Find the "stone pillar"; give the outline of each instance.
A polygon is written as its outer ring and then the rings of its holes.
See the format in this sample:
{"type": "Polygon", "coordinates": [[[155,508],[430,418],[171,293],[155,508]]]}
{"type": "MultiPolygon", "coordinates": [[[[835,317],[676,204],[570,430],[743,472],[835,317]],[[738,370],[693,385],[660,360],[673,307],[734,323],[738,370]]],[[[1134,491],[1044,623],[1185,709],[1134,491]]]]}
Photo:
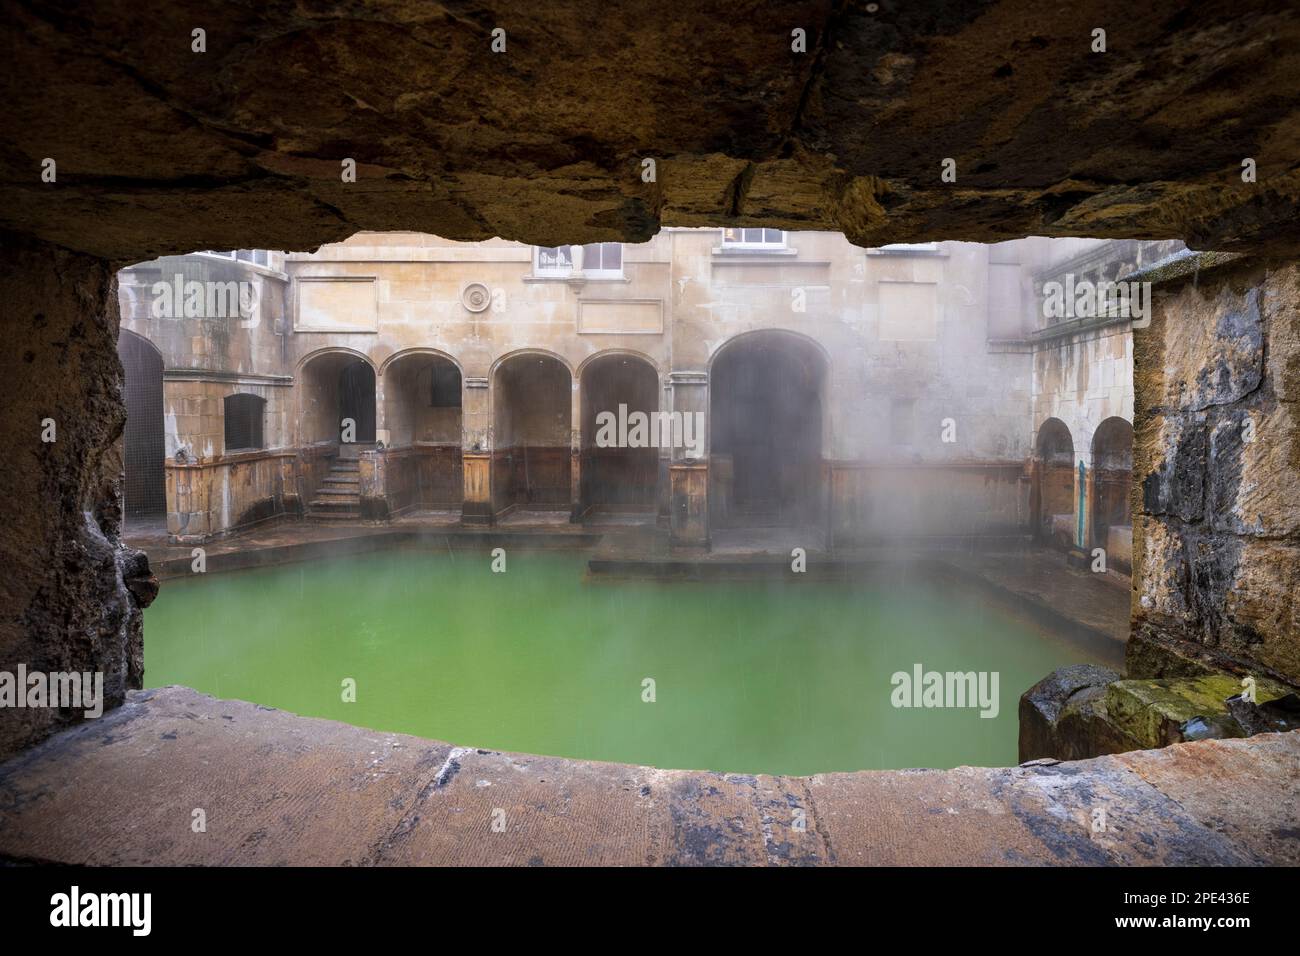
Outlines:
{"type": "Polygon", "coordinates": [[[169,511],[167,516],[169,544],[201,544],[207,540],[211,532],[210,484],[202,463],[188,462],[181,464],[170,458],[164,467],[169,511]]]}
{"type": "MultiPolygon", "coordinates": [[[[671,492],[670,469],[672,458],[672,447],[662,443],[658,449],[658,462],[656,492],[657,526],[665,528],[669,527],[671,522],[671,492]]],[[[672,387],[669,381],[665,379],[660,390],[658,411],[663,412],[672,412],[672,387]]]]}
{"type": "Polygon", "coordinates": [[[1042,472],[1042,462],[1037,456],[1036,448],[1030,455],[1026,463],[1023,478],[1027,483],[1027,499],[1026,525],[1035,543],[1040,539],[1043,510],[1041,488],[1042,472]]]}
{"type": "Polygon", "coordinates": [[[381,375],[376,370],[375,401],[375,436],[377,442],[382,442],[385,447],[391,445],[390,436],[387,429],[385,402],[385,383],[386,375],[381,375]]]}
{"type": "Polygon", "coordinates": [[[571,396],[570,467],[570,495],[571,501],[570,522],[581,520],[583,505],[581,487],[582,414],[581,391],[580,383],[576,377],[572,379],[571,396]]]}
{"type": "Polygon", "coordinates": [[[1094,528],[1094,509],[1096,501],[1096,479],[1095,470],[1090,454],[1084,461],[1085,469],[1081,503],[1083,507],[1083,533],[1082,547],[1091,554],[1092,549],[1099,547],[1104,548],[1108,545],[1105,540],[1096,540],[1094,528]]]}
{"type": "Polygon", "coordinates": [[[366,520],[387,521],[390,515],[389,504],[386,491],[387,487],[386,474],[386,450],[367,449],[362,451],[358,457],[360,509],[361,517],[366,520]]]}
{"type": "Polygon", "coordinates": [[[361,517],[366,520],[387,521],[390,516],[390,503],[388,495],[387,452],[391,437],[387,429],[385,403],[385,376],[375,370],[375,430],[376,448],[363,450],[358,455],[360,480],[359,488],[361,517]]]}
{"type": "Polygon", "coordinates": [[[1073,522],[1070,531],[1070,545],[1067,551],[1067,562],[1070,566],[1085,570],[1090,567],[1091,558],[1088,548],[1088,513],[1087,494],[1090,470],[1086,455],[1076,452],[1072,469],[1073,477],[1071,511],[1073,522]]]}
{"type": "Polygon", "coordinates": [[[1089,521],[1091,473],[1087,456],[1076,455],[1075,472],[1074,503],[1075,526],[1074,543],[1076,547],[1082,549],[1087,547],[1090,538],[1089,529],[1089,521]]]}
{"type": "Polygon", "coordinates": [[[489,402],[489,382],[487,378],[463,377],[462,412],[462,463],[463,485],[462,523],[476,525],[491,525],[494,519],[491,482],[492,468],[492,433],[489,402]]]}
{"type": "MultiPolygon", "coordinates": [[[[673,444],[669,469],[670,499],[670,542],[674,547],[707,549],[710,544],[708,505],[708,376],[707,372],[677,371],[669,374],[668,378],[672,412],[681,414],[684,425],[686,416],[696,416],[704,435],[703,458],[691,458],[687,448],[673,444]]],[[[692,427],[693,433],[698,434],[700,429],[692,427]]]]}

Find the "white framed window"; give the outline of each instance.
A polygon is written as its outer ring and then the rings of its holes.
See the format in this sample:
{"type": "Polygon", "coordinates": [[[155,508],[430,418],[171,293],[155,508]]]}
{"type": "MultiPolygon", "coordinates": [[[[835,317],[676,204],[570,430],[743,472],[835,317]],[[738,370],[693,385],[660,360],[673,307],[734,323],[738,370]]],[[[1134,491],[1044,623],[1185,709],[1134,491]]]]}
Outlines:
{"type": "Polygon", "coordinates": [[[766,228],[723,228],[722,233],[722,243],[724,248],[754,249],[771,249],[784,248],[786,244],[785,232],[783,230],[766,228]]]}
{"type": "Polygon", "coordinates": [[[249,250],[215,251],[208,250],[202,254],[220,258],[251,263],[263,267],[270,268],[271,262],[271,254],[269,250],[249,250]]]}
{"type": "Polygon", "coordinates": [[[536,247],[534,269],[536,275],[568,275],[572,270],[571,247],[566,245],[557,247],[536,247]]]}
{"type": "Polygon", "coordinates": [[[617,242],[604,242],[584,245],[583,272],[588,275],[615,277],[621,277],[623,273],[622,256],[622,244],[617,242]]]}
{"type": "MultiPolygon", "coordinates": [[[[614,242],[602,242],[582,245],[582,274],[589,278],[621,278],[623,274],[622,243],[614,242]]],[[[534,274],[540,276],[552,276],[563,277],[571,274],[574,266],[573,245],[564,245],[557,247],[535,247],[534,274]]]]}
{"type": "Polygon", "coordinates": [[[237,250],[234,257],[239,261],[250,262],[258,266],[268,267],[270,263],[270,252],[267,250],[237,250]]]}

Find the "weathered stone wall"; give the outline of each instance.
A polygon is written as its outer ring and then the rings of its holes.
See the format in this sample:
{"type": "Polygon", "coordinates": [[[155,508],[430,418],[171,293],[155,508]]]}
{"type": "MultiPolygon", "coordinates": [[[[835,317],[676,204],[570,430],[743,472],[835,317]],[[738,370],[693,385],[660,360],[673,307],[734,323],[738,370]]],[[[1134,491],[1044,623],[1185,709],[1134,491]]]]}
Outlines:
{"type": "MultiPolygon", "coordinates": [[[[49,245],[6,236],[0,270],[0,300],[5,304],[8,346],[0,350],[0,381],[5,382],[5,401],[0,404],[0,430],[12,455],[11,466],[0,470],[0,533],[5,561],[0,581],[0,670],[13,674],[21,663],[31,672],[102,672],[106,709],[121,704],[128,689],[140,687],[143,673],[141,611],[155,593],[144,554],[121,548],[121,436],[125,418],[120,392],[121,369],[115,352],[118,318],[113,272],[108,264],[49,245]],[[55,441],[42,441],[43,420],[53,420],[55,441]]],[[[58,727],[81,719],[82,708],[58,709],[0,708],[0,759],[30,745],[58,727]]]]}
{"type": "Polygon", "coordinates": [[[1128,654],[1129,677],[1156,677],[1199,672],[1207,661],[1235,672],[1269,675],[1300,684],[1300,345],[1300,265],[1208,256],[1153,277],[1158,283],[1151,327],[1134,333],[1137,428],[1135,439],[1135,627],[1128,654]]]}
{"type": "Polygon", "coordinates": [[[893,4],[733,0],[623,6],[594,0],[561,0],[540,12],[535,0],[487,0],[449,5],[359,1],[338,7],[301,4],[223,5],[177,0],[143,17],[138,2],[12,4],[3,26],[13,37],[0,92],[9,119],[0,170],[9,189],[0,222],[122,263],[200,248],[302,249],[363,230],[412,229],[468,240],[504,236],[528,242],[645,241],[662,225],[731,224],[842,231],[861,246],[926,239],[996,241],[1028,235],[1183,238],[1196,248],[1270,247],[1281,256],[1300,250],[1300,171],[1294,168],[1300,107],[1295,57],[1300,20],[1295,4],[1252,0],[1187,9],[1186,0],[1154,0],[1138,5],[1085,0],[1044,10],[1040,0],[915,0],[893,4]],[[58,159],[58,188],[40,182],[42,157],[58,159]],[[1091,30],[1109,29],[1107,53],[1092,52],[1091,30]],[[1241,161],[1257,159],[1258,183],[1241,182],[1241,161]],[[191,29],[206,28],[206,52],[191,51],[191,29]],[[342,182],[341,160],[356,159],[357,182],[342,182]],[[941,180],[943,158],[956,160],[957,182],[941,180]],[[505,53],[491,50],[497,26],[509,37],[505,53]],[[791,50],[794,29],[806,31],[806,53],[791,50]],[[658,160],[654,182],[643,180],[642,159],[658,160]]]}
{"type": "Polygon", "coordinates": [[[295,461],[285,459],[283,450],[290,447],[297,412],[286,368],[285,276],[276,269],[204,254],[166,257],[122,270],[117,277],[122,328],[144,337],[158,348],[164,359],[163,405],[167,480],[168,531],[179,540],[197,541],[301,509],[302,494],[295,461]],[[223,400],[234,394],[252,394],[264,399],[262,451],[233,450],[225,447],[223,400]],[[239,288],[247,288],[253,308],[237,315],[226,314],[239,305],[239,288]]]}

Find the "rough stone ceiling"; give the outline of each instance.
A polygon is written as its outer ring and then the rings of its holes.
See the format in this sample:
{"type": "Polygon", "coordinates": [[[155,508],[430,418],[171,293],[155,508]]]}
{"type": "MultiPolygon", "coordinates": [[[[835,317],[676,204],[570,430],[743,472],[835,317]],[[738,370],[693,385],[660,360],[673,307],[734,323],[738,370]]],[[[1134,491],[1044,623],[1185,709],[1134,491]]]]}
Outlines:
{"type": "Polygon", "coordinates": [[[4,143],[0,155],[6,189],[0,226],[122,263],[195,248],[306,248],[362,230],[412,229],[465,240],[501,236],[533,242],[647,238],[662,225],[747,224],[844,231],[857,244],[936,239],[994,241],[1030,234],[1184,239],[1196,248],[1300,254],[1300,7],[1291,0],[1190,3],[1171,0],[929,0],[653,3],[588,0],[438,4],[377,0],[141,4],[132,0],[5,3],[4,143]],[[1258,164],[1258,183],[1242,183],[1240,162],[1250,156],[1258,164]],[[957,183],[939,181],[944,157],[957,160],[957,183]],[[790,52],[794,28],[807,30],[808,53],[790,52]],[[357,160],[358,182],[342,183],[339,163],[357,160]],[[57,183],[40,181],[45,156],[57,160],[57,183]],[[506,29],[506,53],[490,51],[492,28],[506,29]],[[641,159],[657,161],[657,182],[641,182],[641,159]],[[1090,52],[1096,27],[1106,29],[1108,53],[1090,52]],[[190,51],[194,28],[206,30],[207,53],[190,51]]]}

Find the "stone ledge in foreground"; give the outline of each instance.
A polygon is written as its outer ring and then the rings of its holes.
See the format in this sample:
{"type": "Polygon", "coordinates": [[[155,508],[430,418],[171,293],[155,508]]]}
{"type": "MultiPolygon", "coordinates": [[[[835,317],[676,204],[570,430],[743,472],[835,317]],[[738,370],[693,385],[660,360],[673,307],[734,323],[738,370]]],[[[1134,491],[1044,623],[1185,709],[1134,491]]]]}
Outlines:
{"type": "Polygon", "coordinates": [[[1188,744],[1067,763],[1043,762],[1016,768],[880,771],[781,777],[670,770],[476,750],[213,698],[181,686],[131,693],[125,706],[54,737],[0,766],[0,859],[103,865],[453,865],[804,865],[1138,865],[1300,864],[1300,732],[1188,744]],[[195,808],[206,812],[207,833],[190,831],[195,808]],[[1094,811],[1105,811],[1106,831],[1093,833],[1094,811]]]}

